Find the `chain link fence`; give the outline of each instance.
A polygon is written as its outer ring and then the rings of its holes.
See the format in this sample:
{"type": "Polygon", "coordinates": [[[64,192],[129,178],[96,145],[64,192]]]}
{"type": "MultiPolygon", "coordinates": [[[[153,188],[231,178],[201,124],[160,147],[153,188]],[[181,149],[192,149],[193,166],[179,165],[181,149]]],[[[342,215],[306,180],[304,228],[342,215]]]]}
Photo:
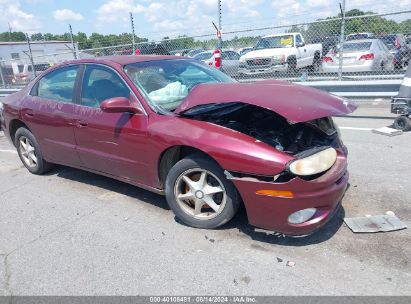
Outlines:
{"type": "MultiPolygon", "coordinates": [[[[253,81],[261,79],[280,79],[297,81],[399,79],[403,77],[411,58],[411,11],[356,16],[354,9],[335,18],[329,18],[312,22],[287,24],[257,28],[228,31],[223,33],[221,54],[222,62],[221,70],[240,81],[253,81]]],[[[127,39],[104,41],[98,41],[95,48],[84,48],[83,44],[74,42],[72,48],[66,51],[37,56],[26,51],[27,56],[22,59],[1,60],[0,87],[16,87],[24,85],[42,71],[53,65],[67,60],[117,55],[174,55],[190,57],[203,62],[211,67],[215,67],[215,50],[219,42],[215,33],[211,33],[193,36],[183,36],[173,39],[165,38],[159,41],[133,43],[132,34],[127,39]]]]}

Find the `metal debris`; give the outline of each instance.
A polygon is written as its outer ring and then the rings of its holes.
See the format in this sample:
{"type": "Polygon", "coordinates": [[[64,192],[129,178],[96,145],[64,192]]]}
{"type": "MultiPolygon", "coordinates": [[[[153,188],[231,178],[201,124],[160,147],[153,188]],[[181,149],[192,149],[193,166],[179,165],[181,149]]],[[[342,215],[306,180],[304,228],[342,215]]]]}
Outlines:
{"type": "Polygon", "coordinates": [[[393,136],[401,135],[403,132],[403,131],[395,129],[388,127],[381,127],[383,128],[373,129],[372,132],[374,133],[388,136],[392,137],[393,136]]]}
{"type": "Polygon", "coordinates": [[[370,216],[350,218],[345,218],[344,221],[349,228],[355,233],[367,233],[386,232],[400,230],[408,228],[405,224],[400,221],[392,211],[386,213],[388,214],[382,215],[370,216]]]}
{"type": "Polygon", "coordinates": [[[277,258],[277,262],[279,263],[283,262],[283,259],[282,259],[278,257],[277,258]]]}

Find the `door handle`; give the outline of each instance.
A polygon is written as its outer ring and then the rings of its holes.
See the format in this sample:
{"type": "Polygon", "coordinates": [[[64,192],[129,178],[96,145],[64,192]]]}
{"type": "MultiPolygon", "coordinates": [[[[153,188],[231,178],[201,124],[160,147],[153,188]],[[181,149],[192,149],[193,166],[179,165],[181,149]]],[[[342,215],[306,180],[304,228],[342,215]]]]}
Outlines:
{"type": "Polygon", "coordinates": [[[34,116],[34,112],[30,110],[27,110],[25,114],[26,117],[33,117],[34,116]]]}
{"type": "Polygon", "coordinates": [[[80,120],[78,121],[77,122],[77,126],[78,128],[87,127],[88,125],[88,123],[86,121],[80,120]]]}

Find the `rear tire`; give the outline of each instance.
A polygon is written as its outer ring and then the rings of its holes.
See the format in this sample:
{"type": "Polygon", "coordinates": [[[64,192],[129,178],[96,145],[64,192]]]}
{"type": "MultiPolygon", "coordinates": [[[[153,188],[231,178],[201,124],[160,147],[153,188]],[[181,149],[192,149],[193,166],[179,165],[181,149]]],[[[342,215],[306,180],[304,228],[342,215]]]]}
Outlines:
{"type": "Polygon", "coordinates": [[[309,67],[309,71],[313,73],[318,73],[320,69],[321,61],[320,55],[317,53],[316,53],[313,60],[313,64],[309,67]]]}
{"type": "Polygon", "coordinates": [[[400,116],[396,118],[394,122],[394,128],[398,130],[405,131],[403,132],[411,130],[411,120],[409,117],[405,116],[400,116]]]}
{"type": "Polygon", "coordinates": [[[230,221],[236,213],[241,203],[241,200],[237,191],[232,182],[227,179],[221,167],[212,160],[197,155],[185,158],[176,163],[167,174],[165,191],[168,204],[178,219],[188,226],[205,229],[214,229],[230,221]]]}
{"type": "Polygon", "coordinates": [[[28,129],[21,127],[16,131],[15,136],[15,141],[14,143],[17,150],[19,156],[23,164],[27,169],[27,170],[33,174],[40,175],[48,171],[52,168],[52,164],[51,164],[44,160],[40,147],[36,139],[32,133],[28,129]]]}

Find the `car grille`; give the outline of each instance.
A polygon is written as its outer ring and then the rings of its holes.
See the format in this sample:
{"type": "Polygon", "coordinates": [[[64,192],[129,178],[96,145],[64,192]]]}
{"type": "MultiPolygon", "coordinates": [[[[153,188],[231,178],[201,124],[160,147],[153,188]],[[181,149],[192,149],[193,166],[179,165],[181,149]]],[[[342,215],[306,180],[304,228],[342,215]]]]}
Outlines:
{"type": "Polygon", "coordinates": [[[248,66],[252,67],[256,67],[269,66],[271,63],[271,59],[269,58],[258,58],[254,59],[250,59],[246,61],[248,66]]]}

